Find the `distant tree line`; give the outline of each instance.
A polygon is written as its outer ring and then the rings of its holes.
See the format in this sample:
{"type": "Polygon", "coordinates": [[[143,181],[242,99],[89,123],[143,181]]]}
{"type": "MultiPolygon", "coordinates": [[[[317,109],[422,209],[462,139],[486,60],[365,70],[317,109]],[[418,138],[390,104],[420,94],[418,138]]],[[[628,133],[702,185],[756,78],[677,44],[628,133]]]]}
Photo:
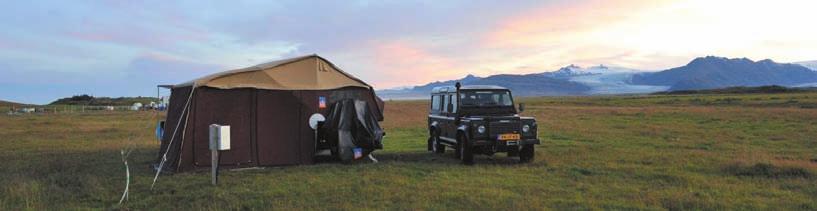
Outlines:
{"type": "Polygon", "coordinates": [[[104,97],[96,97],[85,94],[80,95],[76,95],[71,97],[61,98],[49,104],[52,105],[78,105],[101,106],[128,106],[138,102],[144,104],[148,104],[151,102],[157,102],[160,100],[154,97],[120,97],[116,98],[104,97]]]}

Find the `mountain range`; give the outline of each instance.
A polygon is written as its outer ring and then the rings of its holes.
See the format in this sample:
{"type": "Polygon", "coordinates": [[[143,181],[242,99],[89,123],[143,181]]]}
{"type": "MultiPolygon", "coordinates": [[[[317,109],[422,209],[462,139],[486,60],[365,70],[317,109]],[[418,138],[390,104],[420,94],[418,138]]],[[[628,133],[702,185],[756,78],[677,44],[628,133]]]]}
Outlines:
{"type": "Polygon", "coordinates": [[[20,106],[24,105],[24,104],[13,102],[0,100],[0,107],[7,107],[16,106],[20,106]]]}
{"type": "Polygon", "coordinates": [[[731,59],[710,56],[695,59],[686,65],[655,73],[637,74],[632,77],[632,84],[668,86],[670,90],[694,90],[741,86],[751,87],[771,85],[790,86],[797,86],[803,84],[817,82],[817,72],[797,64],[781,64],[768,59],[757,61],[753,61],[745,58],[737,59],[731,59]]]}
{"type": "Polygon", "coordinates": [[[817,61],[790,63],[777,63],[771,60],[754,61],[744,58],[729,58],[708,56],[694,59],[686,65],[661,71],[653,72],[627,68],[601,65],[588,67],[580,67],[572,64],[553,71],[528,74],[503,74],[484,77],[469,75],[457,80],[438,81],[417,86],[383,90],[378,90],[378,95],[385,99],[395,99],[426,98],[431,89],[438,86],[452,85],[458,81],[465,85],[496,85],[503,86],[512,90],[516,96],[550,96],[616,94],[635,94],[667,91],[708,89],[741,86],[751,87],[755,86],[776,85],[793,87],[802,86],[817,86],[817,61]]]}

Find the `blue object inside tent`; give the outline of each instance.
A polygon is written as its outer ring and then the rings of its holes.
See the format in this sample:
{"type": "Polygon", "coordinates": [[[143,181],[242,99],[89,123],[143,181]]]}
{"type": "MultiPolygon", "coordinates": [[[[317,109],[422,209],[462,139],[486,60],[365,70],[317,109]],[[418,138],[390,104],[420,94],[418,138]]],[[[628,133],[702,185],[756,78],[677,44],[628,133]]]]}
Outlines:
{"type": "Polygon", "coordinates": [[[159,121],[157,124],[155,131],[155,134],[158,140],[161,141],[164,133],[164,125],[165,121],[159,121]]]}

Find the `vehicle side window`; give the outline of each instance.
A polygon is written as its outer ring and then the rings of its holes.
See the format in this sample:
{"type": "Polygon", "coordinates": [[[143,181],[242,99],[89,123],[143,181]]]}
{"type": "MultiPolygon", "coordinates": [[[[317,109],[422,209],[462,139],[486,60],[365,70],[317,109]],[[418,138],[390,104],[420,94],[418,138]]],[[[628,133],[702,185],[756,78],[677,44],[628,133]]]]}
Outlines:
{"type": "Polygon", "coordinates": [[[453,105],[453,111],[450,112],[456,113],[458,109],[457,100],[458,100],[455,95],[449,95],[450,98],[453,105]]]}
{"type": "Polygon", "coordinates": [[[450,95],[444,95],[442,96],[443,98],[443,104],[442,109],[443,113],[447,113],[449,112],[448,109],[448,105],[450,101],[450,95]]]}
{"type": "Polygon", "coordinates": [[[440,111],[440,95],[433,95],[431,101],[431,107],[432,113],[436,113],[440,111]]]}

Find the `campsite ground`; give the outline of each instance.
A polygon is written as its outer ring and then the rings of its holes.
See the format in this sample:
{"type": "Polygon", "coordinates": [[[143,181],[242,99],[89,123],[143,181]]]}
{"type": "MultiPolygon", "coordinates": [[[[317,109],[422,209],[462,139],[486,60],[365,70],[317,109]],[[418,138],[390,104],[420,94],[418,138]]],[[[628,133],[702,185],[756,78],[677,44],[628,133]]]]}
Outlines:
{"type": "Polygon", "coordinates": [[[209,186],[209,174],[205,172],[180,174],[160,177],[154,189],[150,189],[153,173],[147,166],[154,160],[158,145],[152,129],[160,114],[148,112],[110,112],[36,115],[0,116],[0,210],[111,208],[171,210],[175,208],[194,209],[294,208],[299,209],[489,209],[594,208],[617,209],[817,209],[817,93],[790,94],[707,95],[528,98],[526,115],[536,116],[540,126],[539,136],[544,142],[537,147],[535,162],[517,165],[514,159],[498,155],[492,157],[478,156],[474,166],[461,166],[449,151],[444,155],[433,155],[425,151],[424,113],[426,104],[421,101],[387,102],[385,150],[376,153],[380,163],[362,163],[347,165],[334,163],[222,172],[219,187],[209,186]],[[120,206],[116,205],[125,185],[125,172],[120,156],[120,149],[134,149],[128,159],[133,175],[129,200],[120,206]]]}

